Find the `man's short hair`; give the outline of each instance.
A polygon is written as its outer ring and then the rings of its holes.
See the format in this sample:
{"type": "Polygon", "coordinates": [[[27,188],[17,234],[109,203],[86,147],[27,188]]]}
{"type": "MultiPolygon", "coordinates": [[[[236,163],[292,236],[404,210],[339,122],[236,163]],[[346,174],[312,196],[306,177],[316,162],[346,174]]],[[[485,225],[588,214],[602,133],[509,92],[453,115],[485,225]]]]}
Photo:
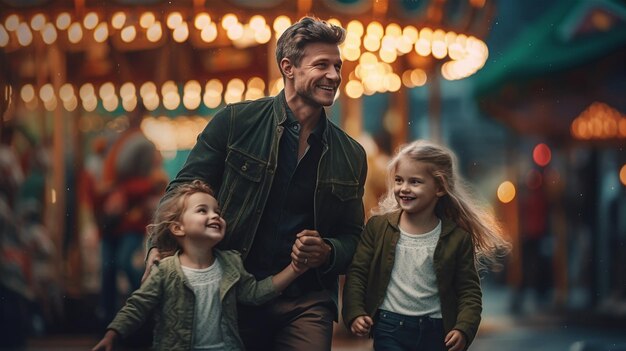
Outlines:
{"type": "Polygon", "coordinates": [[[298,67],[304,54],[305,47],[309,44],[318,42],[339,45],[345,40],[346,34],[345,29],[314,17],[304,17],[286,29],[277,41],[276,56],[277,62],[280,68],[280,63],[283,58],[289,59],[294,66],[298,67]]]}

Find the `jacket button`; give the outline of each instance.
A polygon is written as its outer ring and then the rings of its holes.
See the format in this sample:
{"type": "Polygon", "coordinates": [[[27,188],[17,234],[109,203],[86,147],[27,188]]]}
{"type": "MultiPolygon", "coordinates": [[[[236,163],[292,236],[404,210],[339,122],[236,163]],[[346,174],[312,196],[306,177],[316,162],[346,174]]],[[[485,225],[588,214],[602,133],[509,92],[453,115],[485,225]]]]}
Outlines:
{"type": "Polygon", "coordinates": [[[244,164],[241,168],[241,170],[245,172],[245,170],[246,172],[248,168],[246,164],[244,164]]]}

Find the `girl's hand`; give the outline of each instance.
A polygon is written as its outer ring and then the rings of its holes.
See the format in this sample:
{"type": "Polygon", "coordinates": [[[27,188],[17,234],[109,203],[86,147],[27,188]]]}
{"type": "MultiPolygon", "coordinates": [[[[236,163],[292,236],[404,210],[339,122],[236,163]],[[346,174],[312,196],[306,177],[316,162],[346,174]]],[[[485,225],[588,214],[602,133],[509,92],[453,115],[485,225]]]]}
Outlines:
{"type": "Polygon", "coordinates": [[[362,315],[354,319],[351,325],[351,332],[358,336],[367,336],[369,333],[373,325],[373,321],[371,317],[366,315],[362,315]]]}
{"type": "Polygon", "coordinates": [[[117,334],[116,332],[112,330],[108,330],[105,334],[101,341],[93,347],[91,351],[101,351],[99,350],[109,351],[113,350],[113,347],[117,338],[117,334]]]}
{"type": "Polygon", "coordinates": [[[466,342],[464,334],[458,330],[454,329],[447,334],[444,341],[447,348],[451,351],[460,351],[465,348],[466,342]]]}
{"type": "Polygon", "coordinates": [[[293,270],[298,276],[304,273],[309,269],[308,267],[304,265],[299,263],[292,260],[290,264],[290,265],[293,270]]]}

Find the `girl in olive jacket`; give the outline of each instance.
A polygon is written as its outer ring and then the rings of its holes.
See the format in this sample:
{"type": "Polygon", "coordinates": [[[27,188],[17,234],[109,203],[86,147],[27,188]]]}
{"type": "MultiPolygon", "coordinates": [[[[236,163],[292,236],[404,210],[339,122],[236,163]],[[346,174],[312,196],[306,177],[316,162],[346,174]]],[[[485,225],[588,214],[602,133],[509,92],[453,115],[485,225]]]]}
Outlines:
{"type": "Polygon", "coordinates": [[[497,257],[509,250],[509,245],[501,236],[500,228],[492,214],[474,200],[457,173],[454,153],[443,147],[426,141],[416,141],[400,149],[390,162],[388,192],[379,204],[376,214],[368,221],[347,274],[343,297],[343,318],[349,330],[359,336],[371,335],[374,339],[374,348],[382,350],[445,350],[458,351],[467,349],[475,336],[481,319],[482,297],[477,267],[497,262],[497,257]]]}
{"type": "Polygon", "coordinates": [[[139,328],[152,313],[156,313],[153,348],[157,350],[192,350],[196,349],[245,350],[237,329],[237,302],[249,304],[261,304],[275,297],[307,269],[292,263],[275,275],[257,282],[253,275],[244,270],[240,253],[232,250],[222,251],[213,248],[223,239],[226,224],[220,213],[219,207],[211,189],[203,182],[197,180],[179,186],[171,191],[172,195],[163,201],[156,212],[154,224],[149,227],[155,243],[163,254],[170,255],[176,250],[176,254],[161,260],[141,287],[133,293],[108,327],[104,337],[92,350],[97,351],[101,350],[110,351],[119,337],[125,337],[139,328]]]}

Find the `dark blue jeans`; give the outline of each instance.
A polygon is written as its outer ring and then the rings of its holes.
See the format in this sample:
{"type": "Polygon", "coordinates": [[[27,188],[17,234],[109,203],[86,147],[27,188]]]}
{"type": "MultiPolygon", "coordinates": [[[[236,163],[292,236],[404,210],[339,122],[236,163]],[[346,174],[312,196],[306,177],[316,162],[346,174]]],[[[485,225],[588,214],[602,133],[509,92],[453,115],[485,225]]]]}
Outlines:
{"type": "Polygon", "coordinates": [[[379,309],[373,330],[374,350],[387,351],[445,351],[443,324],[442,319],[432,318],[425,316],[407,316],[379,309]]]}

